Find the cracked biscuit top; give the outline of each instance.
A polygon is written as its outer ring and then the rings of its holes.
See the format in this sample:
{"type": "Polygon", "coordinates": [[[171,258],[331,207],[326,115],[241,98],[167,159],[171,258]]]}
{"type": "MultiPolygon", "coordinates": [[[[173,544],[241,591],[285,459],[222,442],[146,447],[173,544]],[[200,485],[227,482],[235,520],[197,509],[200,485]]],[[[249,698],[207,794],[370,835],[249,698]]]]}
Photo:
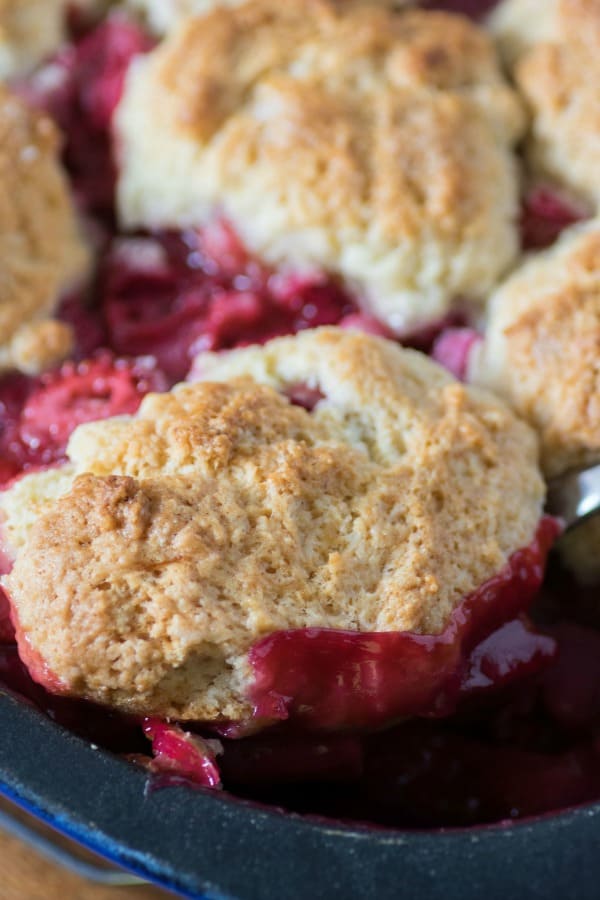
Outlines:
{"type": "Polygon", "coordinates": [[[482,297],[511,263],[517,251],[517,177],[511,149],[522,130],[524,115],[513,91],[504,83],[490,39],[463,17],[416,10],[396,12],[374,4],[337,4],[327,0],[252,0],[244,5],[218,9],[205,16],[188,19],[152,53],[134,62],[116,118],[120,158],[119,200],[121,217],[126,226],[185,227],[205,224],[216,214],[228,217],[250,250],[272,264],[298,270],[322,269],[343,275],[364,307],[398,331],[407,332],[442,316],[457,297],[482,297]]]}
{"type": "Polygon", "coordinates": [[[0,86],[0,284],[0,371],[12,368],[34,373],[62,359],[71,351],[71,329],[51,318],[61,292],[84,274],[88,256],[79,232],[66,181],[59,163],[59,135],[49,118],[31,110],[5,88],[0,86]]]}
{"type": "Polygon", "coordinates": [[[59,46],[65,36],[64,27],[66,0],[0,0],[0,78],[22,74],[32,69],[59,46]]]}
{"type": "Polygon", "coordinates": [[[534,174],[553,179],[573,189],[597,208],[600,201],[600,105],[598,98],[600,87],[600,0],[546,0],[542,3],[532,0],[507,0],[492,20],[492,26],[499,36],[501,47],[514,64],[514,78],[532,113],[531,132],[528,141],[528,156],[534,174]]]}
{"type": "Polygon", "coordinates": [[[470,379],[499,391],[540,433],[544,469],[550,477],[575,467],[600,461],[600,375],[598,364],[600,349],[600,219],[567,232],[554,248],[533,258],[514,273],[492,298],[484,343],[471,360],[470,379]]]}
{"type": "Polygon", "coordinates": [[[503,568],[512,553],[532,540],[542,510],[543,496],[534,432],[491,395],[460,384],[425,356],[380,338],[333,329],[322,329],[223,355],[201,357],[196,368],[207,380],[178,386],[171,393],[147,395],[136,415],[79,426],[71,438],[65,467],[25,476],[2,496],[5,542],[17,559],[5,583],[18,618],[20,643],[34,649],[65,691],[133,712],[205,720],[248,716],[248,649],[259,639],[278,630],[313,626],[365,631],[405,630],[439,634],[462,599],[503,568]],[[287,398],[313,392],[312,412],[287,398]]]}

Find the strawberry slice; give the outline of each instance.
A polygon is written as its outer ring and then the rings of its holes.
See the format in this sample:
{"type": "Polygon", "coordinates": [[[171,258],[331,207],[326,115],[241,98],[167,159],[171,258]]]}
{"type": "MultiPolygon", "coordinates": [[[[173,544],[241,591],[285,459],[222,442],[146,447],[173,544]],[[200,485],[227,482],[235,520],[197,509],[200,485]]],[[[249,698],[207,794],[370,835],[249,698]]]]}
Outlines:
{"type": "Polygon", "coordinates": [[[69,436],[79,424],[118,415],[135,413],[144,395],[150,391],[167,390],[167,381],[152,360],[144,358],[132,361],[115,358],[105,352],[91,360],[79,363],[67,362],[56,372],[44,375],[39,380],[39,386],[26,401],[21,414],[19,432],[21,441],[31,451],[38,464],[50,464],[62,458],[69,436]]]}
{"type": "Polygon", "coordinates": [[[221,779],[215,756],[222,754],[222,746],[219,741],[205,739],[158,718],[145,718],[143,724],[144,733],[151,740],[154,759],[150,767],[153,772],[163,772],[181,777],[201,786],[217,789],[221,787],[221,779]]]}
{"type": "Polygon", "coordinates": [[[434,343],[431,355],[433,359],[453,374],[458,380],[465,381],[467,376],[470,355],[472,350],[482,339],[481,335],[473,329],[465,327],[463,328],[449,328],[443,331],[434,343]]]}

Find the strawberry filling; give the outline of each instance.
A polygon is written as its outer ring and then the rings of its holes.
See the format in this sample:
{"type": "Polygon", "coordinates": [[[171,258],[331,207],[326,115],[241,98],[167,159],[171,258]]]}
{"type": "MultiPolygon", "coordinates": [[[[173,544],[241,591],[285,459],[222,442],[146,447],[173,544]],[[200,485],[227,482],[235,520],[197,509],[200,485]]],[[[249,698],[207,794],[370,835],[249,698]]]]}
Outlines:
{"type": "MultiPolygon", "coordinates": [[[[277,632],[255,644],[248,655],[255,677],[249,693],[256,718],[268,721],[287,720],[303,729],[334,731],[347,728],[376,728],[398,719],[416,715],[445,716],[451,713],[461,696],[461,690],[473,651],[498,628],[527,610],[541,586],[547,554],[559,531],[556,521],[546,516],[541,522],[534,541],[530,546],[513,554],[504,570],[462,601],[445,630],[440,635],[419,635],[406,632],[358,633],[314,628],[277,632]]],[[[519,643],[514,648],[507,646],[503,654],[499,643],[494,650],[503,662],[493,663],[493,647],[479,657],[487,661],[486,673],[490,684],[511,675],[511,653],[517,666],[522,662],[519,643]]],[[[553,642],[538,643],[535,636],[524,632],[518,636],[525,647],[525,662],[533,665],[538,658],[543,664],[554,651],[553,642]]],[[[467,677],[466,690],[474,688],[467,677]]]]}
{"type": "Polygon", "coordinates": [[[154,756],[151,771],[177,775],[202,786],[213,788],[221,788],[221,779],[215,756],[223,751],[218,741],[210,741],[156,718],[145,718],[143,724],[143,731],[151,742],[154,756]]]}
{"type": "MultiPolygon", "coordinates": [[[[0,593],[0,681],[46,711],[53,719],[112,750],[148,760],[148,739],[152,746],[151,770],[209,787],[220,787],[296,810],[396,825],[461,825],[527,815],[599,797],[600,639],[594,631],[573,624],[536,631],[523,616],[540,584],[546,553],[557,531],[554,523],[545,519],[532,546],[513,555],[506,570],[463,601],[443,635],[423,636],[404,633],[364,635],[315,629],[278,633],[257,644],[249,653],[254,672],[252,695],[258,720],[280,723],[257,736],[235,740],[245,726],[220,728],[220,745],[200,726],[188,730],[153,718],[140,725],[108,710],[46,692],[65,689],[21,634],[17,656],[7,597],[0,593]],[[362,734],[407,716],[411,720],[379,734],[362,734]]],[[[64,158],[80,205],[91,217],[101,260],[87,307],[78,296],[65,299],[60,315],[75,327],[80,360],[105,345],[112,350],[37,379],[9,373],[0,379],[0,485],[23,471],[63,460],[67,439],[77,423],[135,411],[147,390],[162,390],[186,374],[195,352],[232,348],[327,323],[394,337],[385,326],[365,313],[337,280],[323,273],[276,272],[251,257],[229,224],[221,220],[198,232],[121,237],[114,234],[115,167],[110,125],[131,59],[153,46],[146,34],[119,15],[94,30],[82,33],[20,89],[35,103],[52,113],[66,133],[64,158]],[[111,354],[155,358],[121,360],[111,354]]],[[[586,217],[586,211],[551,187],[534,189],[523,201],[522,238],[525,248],[548,247],[566,226],[586,217]]],[[[477,335],[455,314],[405,341],[426,350],[461,378],[477,335]]],[[[491,0],[432,0],[422,5],[482,17],[496,4],[491,0]]],[[[312,410],[322,397],[318,389],[300,383],[289,388],[290,400],[312,410]]]]}
{"type": "Polygon", "coordinates": [[[441,333],[435,341],[432,348],[431,355],[434,360],[444,367],[460,381],[465,381],[467,377],[470,354],[476,345],[482,340],[482,336],[473,328],[449,328],[441,333]]]}
{"type": "Polygon", "coordinates": [[[539,185],[534,188],[523,198],[520,224],[522,245],[524,250],[534,250],[543,249],[553,244],[566,228],[589,217],[589,212],[582,204],[567,196],[556,187],[549,185],[539,185]]]}
{"type": "Polygon", "coordinates": [[[47,373],[36,379],[11,374],[0,380],[0,400],[2,415],[0,434],[0,486],[24,471],[51,465],[64,460],[67,442],[72,432],[79,424],[116,415],[131,414],[136,411],[144,395],[151,391],[165,391],[168,385],[166,378],[151,359],[126,360],[113,357],[108,351],[104,351],[91,359],[78,363],[68,362],[55,372],[47,373]]]}

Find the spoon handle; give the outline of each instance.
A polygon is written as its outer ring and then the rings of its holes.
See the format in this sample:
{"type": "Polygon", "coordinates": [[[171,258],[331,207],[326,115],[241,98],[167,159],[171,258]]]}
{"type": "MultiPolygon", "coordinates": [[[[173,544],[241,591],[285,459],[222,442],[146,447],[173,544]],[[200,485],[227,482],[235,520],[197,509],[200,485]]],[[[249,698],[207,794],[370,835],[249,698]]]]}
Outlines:
{"type": "Polygon", "coordinates": [[[549,513],[560,518],[564,521],[566,529],[574,528],[589,517],[600,512],[600,465],[596,465],[590,468],[569,472],[550,481],[548,485],[548,490],[546,508],[549,513]]]}

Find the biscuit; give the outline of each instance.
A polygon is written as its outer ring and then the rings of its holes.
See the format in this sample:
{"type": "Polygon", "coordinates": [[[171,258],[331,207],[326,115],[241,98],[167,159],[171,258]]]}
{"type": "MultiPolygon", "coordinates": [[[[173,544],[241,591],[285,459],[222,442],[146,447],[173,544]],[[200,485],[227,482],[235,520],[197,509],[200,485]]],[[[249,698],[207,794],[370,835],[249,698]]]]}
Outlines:
{"type": "Polygon", "coordinates": [[[133,62],[116,118],[120,168],[118,194],[121,220],[127,227],[201,227],[218,213],[227,216],[250,250],[271,264],[296,270],[326,270],[344,276],[363,307],[402,335],[444,315],[457,297],[482,298],[516,257],[518,198],[516,163],[510,150],[524,128],[523,111],[514,93],[503,80],[491,42],[481,30],[460,16],[414,10],[398,13],[362,3],[343,8],[327,0],[255,0],[238,7],[221,8],[206,16],[188,19],[152,53],[133,62]]]}
{"type": "MultiPolygon", "coordinates": [[[[495,390],[535,427],[540,437],[542,466],[548,477],[558,476],[569,470],[600,462],[600,374],[597,366],[600,353],[600,220],[596,219],[585,226],[572,229],[550,250],[533,258],[514,273],[491,299],[485,340],[470,357],[468,380],[495,390]]],[[[600,527],[596,520],[591,520],[564,537],[559,545],[562,560],[581,583],[600,581],[600,527]]]]}
{"type": "Polygon", "coordinates": [[[0,282],[2,286],[0,297],[0,371],[13,368],[33,374],[65,357],[72,348],[72,334],[67,326],[51,319],[62,291],[84,275],[88,261],[88,253],[80,235],[66,180],[58,160],[60,146],[58,133],[53,123],[45,116],[30,109],[5,88],[0,86],[0,282]]]}
{"type": "MultiPolygon", "coordinates": [[[[183,19],[188,16],[206,14],[220,7],[241,5],[246,0],[126,0],[126,6],[132,11],[142,15],[149,27],[157,34],[165,34],[183,19]]],[[[337,0],[338,4],[347,6],[351,3],[361,3],[365,5],[385,6],[395,8],[411,5],[415,0],[337,0]]]]}
{"type": "Polygon", "coordinates": [[[503,0],[494,10],[487,20],[487,24],[497,41],[504,59],[511,66],[528,50],[537,44],[555,40],[560,38],[559,15],[560,0],[503,0]]]}
{"type": "Polygon", "coordinates": [[[540,4],[531,0],[511,0],[498,14],[500,40],[514,66],[514,78],[532,113],[531,131],[527,143],[527,157],[533,173],[539,177],[552,179],[575,191],[597,208],[600,200],[600,105],[598,101],[600,82],[600,0],[554,0],[540,4]]]}
{"type": "Polygon", "coordinates": [[[82,425],[72,434],[66,467],[24,477],[0,498],[5,519],[3,536],[16,558],[5,584],[14,605],[22,637],[43,659],[65,691],[131,712],[200,720],[241,719],[252,712],[246,697],[250,674],[246,655],[254,642],[274,631],[312,626],[365,631],[405,630],[439,634],[462,599],[503,568],[512,552],[531,542],[542,511],[543,494],[534,433],[493,396],[458,383],[425,356],[380,338],[328,327],[220,356],[205,355],[196,364],[207,380],[177,386],[171,393],[147,395],[136,415],[82,425]],[[300,385],[321,393],[312,412],[289,402],[287,395],[300,385]]]}
{"type": "Polygon", "coordinates": [[[0,78],[24,74],[32,69],[59,46],[65,37],[64,23],[66,0],[0,0],[0,78]]]}
{"type": "Polygon", "coordinates": [[[598,367],[600,352],[600,218],[591,223],[569,230],[553,248],[532,258],[521,267],[499,288],[490,301],[485,340],[475,352],[469,366],[469,380],[493,389],[509,401],[516,411],[536,428],[540,436],[543,468],[550,478],[569,469],[600,461],[600,373],[598,367]]]}

